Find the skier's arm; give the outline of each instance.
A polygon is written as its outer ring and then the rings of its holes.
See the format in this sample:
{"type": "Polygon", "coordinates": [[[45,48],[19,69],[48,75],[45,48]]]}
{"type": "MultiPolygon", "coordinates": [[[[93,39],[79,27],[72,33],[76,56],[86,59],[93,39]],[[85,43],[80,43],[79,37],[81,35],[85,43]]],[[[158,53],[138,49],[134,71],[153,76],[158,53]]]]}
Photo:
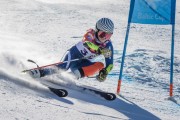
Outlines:
{"type": "Polygon", "coordinates": [[[96,77],[98,81],[103,82],[106,78],[110,71],[112,70],[113,66],[113,47],[111,43],[106,47],[112,51],[112,52],[111,56],[107,58],[105,58],[106,67],[101,70],[100,69],[99,75],[96,76],[98,77],[96,77]]]}
{"type": "Polygon", "coordinates": [[[99,46],[94,44],[94,43],[87,41],[85,41],[84,44],[84,46],[90,50],[92,52],[100,55],[100,54],[104,55],[105,58],[107,58],[111,56],[112,52],[110,49],[106,48],[99,47],[99,46]]]}
{"type": "Polygon", "coordinates": [[[107,75],[113,68],[113,51],[112,49],[112,53],[110,57],[106,58],[105,57],[106,67],[105,68],[107,72],[107,75]]]}
{"type": "Polygon", "coordinates": [[[98,53],[99,48],[100,47],[91,42],[87,41],[85,41],[83,45],[91,51],[95,53],[98,53]]]}
{"type": "Polygon", "coordinates": [[[108,74],[113,68],[113,64],[110,64],[105,68],[107,71],[108,74]]]}

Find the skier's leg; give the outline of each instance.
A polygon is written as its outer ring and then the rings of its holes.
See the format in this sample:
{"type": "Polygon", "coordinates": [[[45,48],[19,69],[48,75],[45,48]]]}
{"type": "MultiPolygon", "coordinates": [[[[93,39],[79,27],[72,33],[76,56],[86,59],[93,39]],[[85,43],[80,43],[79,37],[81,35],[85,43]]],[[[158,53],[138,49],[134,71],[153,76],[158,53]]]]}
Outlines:
{"type": "Polygon", "coordinates": [[[101,62],[95,62],[95,63],[89,66],[85,66],[80,69],[79,69],[81,73],[81,77],[84,77],[91,76],[98,72],[102,69],[104,68],[104,64],[101,62]]]}
{"type": "Polygon", "coordinates": [[[44,77],[44,76],[53,74],[58,72],[58,67],[56,66],[52,66],[50,67],[39,69],[35,69],[28,71],[28,73],[31,77],[36,78],[44,77]]]}
{"type": "Polygon", "coordinates": [[[71,67],[72,72],[74,73],[77,79],[80,78],[84,77],[91,76],[98,72],[102,69],[104,68],[104,64],[100,62],[91,62],[88,60],[82,60],[79,65],[78,63],[76,66],[71,67]]]}
{"type": "Polygon", "coordinates": [[[62,60],[63,61],[68,61],[68,62],[54,66],[52,66],[48,68],[43,69],[43,76],[48,75],[54,74],[60,72],[61,71],[65,71],[69,69],[71,62],[70,62],[73,56],[72,56],[70,51],[67,51],[65,55],[62,60]]]}
{"type": "Polygon", "coordinates": [[[67,51],[63,60],[64,61],[70,61],[62,64],[61,64],[45,68],[44,68],[40,70],[36,69],[37,70],[33,70],[29,72],[30,76],[32,76],[34,78],[43,77],[47,75],[51,75],[52,74],[60,72],[58,71],[61,70],[65,71],[69,69],[71,65],[75,64],[77,64],[75,63],[79,61],[69,62],[73,59],[81,58],[83,57],[80,52],[79,53],[77,49],[75,46],[71,48],[71,49],[67,51]]]}
{"type": "MultiPolygon", "coordinates": [[[[67,70],[69,67],[70,62],[65,63],[61,64],[48,67],[40,69],[35,69],[28,72],[31,77],[36,78],[44,77],[45,76],[54,74],[59,72],[59,70],[67,70]]],[[[71,59],[70,52],[66,52],[68,53],[66,54],[63,61],[67,61],[71,59]]]]}

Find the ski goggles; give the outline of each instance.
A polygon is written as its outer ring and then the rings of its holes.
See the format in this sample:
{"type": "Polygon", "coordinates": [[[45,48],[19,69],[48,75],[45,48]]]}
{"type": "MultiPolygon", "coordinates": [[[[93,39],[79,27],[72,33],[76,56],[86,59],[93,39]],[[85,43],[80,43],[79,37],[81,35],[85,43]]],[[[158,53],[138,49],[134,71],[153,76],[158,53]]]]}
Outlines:
{"type": "Polygon", "coordinates": [[[106,40],[110,40],[111,37],[113,33],[109,33],[101,31],[99,31],[99,37],[102,38],[106,38],[106,40]]]}

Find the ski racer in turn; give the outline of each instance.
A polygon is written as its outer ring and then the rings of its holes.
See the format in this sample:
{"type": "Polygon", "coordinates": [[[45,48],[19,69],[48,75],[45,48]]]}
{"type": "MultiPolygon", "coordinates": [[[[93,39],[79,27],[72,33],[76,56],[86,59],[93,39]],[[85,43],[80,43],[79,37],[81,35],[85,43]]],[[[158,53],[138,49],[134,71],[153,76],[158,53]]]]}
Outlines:
{"type": "Polygon", "coordinates": [[[112,21],[108,18],[102,18],[97,21],[95,28],[95,30],[93,29],[89,29],[85,35],[84,34],[83,40],[79,42],[70,48],[67,52],[63,60],[64,61],[69,61],[69,62],[45,68],[39,69],[35,69],[31,70],[28,72],[31,77],[36,78],[45,77],[43,76],[50,75],[56,73],[58,73],[58,70],[66,70],[70,69],[77,79],[85,77],[92,76],[97,73],[99,72],[99,74],[95,77],[98,81],[102,82],[107,79],[106,78],[109,72],[112,70],[113,66],[113,47],[112,43],[110,39],[113,34],[114,29],[114,25],[112,21]],[[98,56],[102,54],[105,58],[105,65],[101,62],[91,62],[90,58],[98,56]],[[71,61],[71,60],[79,58],[79,60],[77,61],[71,61]]]}

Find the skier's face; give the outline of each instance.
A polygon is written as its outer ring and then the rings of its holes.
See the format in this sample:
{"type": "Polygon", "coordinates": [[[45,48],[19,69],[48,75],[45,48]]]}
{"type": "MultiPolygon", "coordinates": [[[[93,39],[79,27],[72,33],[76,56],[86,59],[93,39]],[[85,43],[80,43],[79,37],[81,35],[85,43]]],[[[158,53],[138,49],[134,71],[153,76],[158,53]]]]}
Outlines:
{"type": "Polygon", "coordinates": [[[101,42],[103,43],[107,40],[111,40],[110,39],[112,35],[112,33],[102,32],[104,31],[99,31],[98,33],[98,37],[101,42]]]}

